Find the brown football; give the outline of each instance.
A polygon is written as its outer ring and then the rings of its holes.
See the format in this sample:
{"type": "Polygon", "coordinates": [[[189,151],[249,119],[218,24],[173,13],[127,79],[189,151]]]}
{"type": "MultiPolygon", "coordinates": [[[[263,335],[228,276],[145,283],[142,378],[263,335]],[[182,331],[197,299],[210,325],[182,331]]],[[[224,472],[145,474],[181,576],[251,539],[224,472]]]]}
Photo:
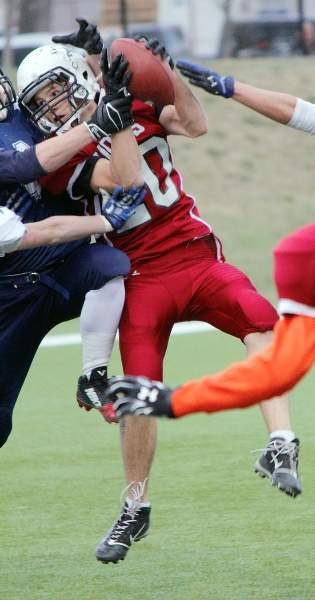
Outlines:
{"type": "Polygon", "coordinates": [[[121,52],[128,61],[129,65],[128,69],[132,72],[132,78],[128,88],[131,94],[142,100],[149,100],[153,102],[158,106],[163,106],[174,103],[174,98],[173,73],[167,61],[162,61],[159,55],[154,55],[150,50],[146,48],[144,41],[136,41],[130,38],[118,38],[111,44],[110,55],[112,61],[121,52]]]}

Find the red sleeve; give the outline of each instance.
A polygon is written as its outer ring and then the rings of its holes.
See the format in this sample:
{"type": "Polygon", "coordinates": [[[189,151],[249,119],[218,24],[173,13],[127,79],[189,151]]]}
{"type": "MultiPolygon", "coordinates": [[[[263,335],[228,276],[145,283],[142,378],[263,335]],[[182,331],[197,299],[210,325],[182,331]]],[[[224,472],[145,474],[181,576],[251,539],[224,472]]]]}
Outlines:
{"type": "Polygon", "coordinates": [[[284,393],[296,384],[315,363],[315,319],[310,317],[295,316],[285,318],[277,322],[272,343],[263,352],[255,354],[245,361],[235,364],[216,375],[190,382],[181,387],[172,394],[172,406],[173,414],[177,417],[196,412],[212,412],[236,408],[243,408],[284,393]]]}
{"type": "Polygon", "coordinates": [[[96,147],[95,143],[92,142],[72,158],[71,160],[56,171],[45,176],[40,179],[40,182],[43,188],[47,190],[53,195],[57,195],[67,190],[71,177],[73,177],[77,168],[80,173],[80,165],[84,165],[86,160],[92,156],[95,151],[96,147]]]}

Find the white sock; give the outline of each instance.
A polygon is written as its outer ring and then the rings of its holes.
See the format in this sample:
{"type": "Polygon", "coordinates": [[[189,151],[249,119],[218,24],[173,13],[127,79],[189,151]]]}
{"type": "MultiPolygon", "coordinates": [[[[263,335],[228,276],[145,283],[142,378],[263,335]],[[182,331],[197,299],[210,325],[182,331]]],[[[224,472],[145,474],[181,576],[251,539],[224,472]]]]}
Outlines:
{"type": "Polygon", "coordinates": [[[291,430],[277,430],[270,433],[270,439],[278,438],[282,438],[283,439],[287,442],[289,442],[293,441],[294,438],[295,440],[295,435],[293,431],[291,430]]]}
{"type": "Polygon", "coordinates": [[[80,318],[80,330],[82,341],[83,363],[83,373],[89,377],[93,368],[108,365],[111,356],[125,297],[124,281],[122,277],[118,277],[105,284],[101,289],[89,291],[86,295],[80,318]]]}
{"type": "Polygon", "coordinates": [[[126,498],[126,502],[129,508],[132,507],[134,507],[136,505],[138,507],[147,507],[147,508],[151,507],[151,503],[147,501],[148,502],[135,501],[137,500],[132,499],[127,496],[126,498]]]}

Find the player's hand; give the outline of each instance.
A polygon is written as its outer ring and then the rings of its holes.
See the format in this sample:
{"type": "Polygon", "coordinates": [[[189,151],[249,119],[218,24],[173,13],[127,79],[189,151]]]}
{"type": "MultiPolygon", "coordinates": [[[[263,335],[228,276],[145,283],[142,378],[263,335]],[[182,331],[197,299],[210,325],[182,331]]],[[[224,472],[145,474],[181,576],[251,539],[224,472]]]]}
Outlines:
{"type": "Polygon", "coordinates": [[[121,187],[116,187],[102,209],[102,213],[109,222],[114,230],[121,228],[125,223],[135,212],[138,205],[142,203],[146,194],[146,189],[144,185],[140,187],[132,187],[126,191],[121,187]]]}
{"type": "Polygon", "coordinates": [[[223,76],[214,71],[208,69],[200,65],[184,60],[178,60],[176,66],[182,75],[188,78],[191,84],[201,88],[212,94],[228,98],[232,97],[234,94],[235,81],[233,77],[229,76],[223,76]]]}
{"type": "Polygon", "coordinates": [[[169,65],[172,70],[174,69],[174,62],[172,58],[166,49],[158,39],[154,38],[149,39],[145,36],[140,34],[134,37],[135,41],[144,41],[146,48],[150,50],[154,55],[159,55],[163,61],[168,61],[169,65]]]}
{"type": "Polygon", "coordinates": [[[76,20],[79,25],[79,30],[75,32],[65,35],[56,35],[52,37],[53,43],[70,44],[76,47],[84,49],[89,55],[96,55],[101,53],[103,46],[102,39],[96,25],[89,23],[84,19],[76,18],[76,20]]]}
{"type": "Polygon", "coordinates": [[[170,418],[174,416],[171,405],[171,398],[172,390],[160,382],[143,377],[124,376],[112,378],[110,383],[105,393],[106,400],[114,403],[115,411],[118,419],[127,414],[137,416],[154,416],[158,417],[165,416],[170,418]]]}
{"type": "Polygon", "coordinates": [[[115,410],[114,405],[112,402],[108,402],[104,404],[103,404],[101,408],[98,409],[99,413],[100,413],[107,423],[113,424],[114,423],[118,423],[118,417],[115,410]]]}
{"type": "Polygon", "coordinates": [[[107,135],[111,135],[117,133],[130,126],[134,123],[131,107],[132,99],[130,95],[126,96],[122,94],[121,96],[111,97],[106,96],[102,99],[93,115],[86,123],[93,138],[98,141],[107,135]]]}
{"type": "Polygon", "coordinates": [[[108,53],[107,48],[104,48],[101,58],[100,64],[103,80],[107,95],[111,96],[115,96],[120,93],[127,94],[128,86],[132,77],[132,73],[128,69],[128,61],[121,53],[116,56],[110,66],[108,58],[108,53]]]}
{"type": "MultiPolygon", "coordinates": [[[[116,423],[118,422],[118,418],[116,414],[114,406],[112,402],[107,402],[97,409],[104,419],[109,423],[116,423]]],[[[82,401],[77,399],[78,404],[80,408],[82,408],[87,412],[91,411],[94,407],[91,405],[84,404],[82,401]]]]}

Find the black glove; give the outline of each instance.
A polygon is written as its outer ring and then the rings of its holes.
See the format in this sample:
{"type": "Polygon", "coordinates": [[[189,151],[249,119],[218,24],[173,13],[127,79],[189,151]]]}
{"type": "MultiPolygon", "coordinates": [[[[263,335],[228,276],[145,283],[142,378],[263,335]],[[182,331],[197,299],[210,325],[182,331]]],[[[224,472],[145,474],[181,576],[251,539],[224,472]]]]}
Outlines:
{"type": "Polygon", "coordinates": [[[214,95],[221,96],[228,99],[234,95],[235,87],[235,79],[231,76],[223,76],[216,72],[199,65],[186,60],[177,60],[176,67],[178,68],[182,75],[188,78],[191,84],[201,88],[214,95]]]}
{"type": "Polygon", "coordinates": [[[114,406],[117,417],[121,417],[127,414],[138,416],[142,415],[147,416],[154,416],[158,417],[165,416],[170,418],[174,417],[171,404],[171,398],[172,390],[160,382],[151,380],[145,377],[124,376],[111,378],[110,382],[105,392],[105,397],[108,402],[114,402],[114,406]]]}
{"type": "Polygon", "coordinates": [[[101,53],[103,46],[102,38],[97,28],[97,26],[87,22],[85,19],[76,18],[76,20],[79,25],[79,30],[75,32],[65,35],[56,35],[51,38],[54,43],[69,44],[84,49],[88,54],[92,55],[101,53]]]}
{"type": "Polygon", "coordinates": [[[140,187],[132,187],[125,191],[122,187],[116,187],[102,209],[102,214],[112,226],[113,230],[120,229],[125,223],[135,212],[138,205],[142,203],[147,191],[144,185],[140,187]]]}
{"type": "Polygon", "coordinates": [[[123,91],[126,93],[129,84],[133,74],[127,70],[129,63],[122,54],[118,54],[109,66],[108,53],[107,48],[104,48],[101,59],[101,63],[100,63],[103,79],[107,94],[111,96],[123,91]]]}
{"type": "Polygon", "coordinates": [[[134,37],[135,41],[145,41],[145,47],[151,51],[155,55],[159,55],[163,61],[168,61],[169,65],[172,70],[174,69],[174,62],[169,54],[166,49],[158,39],[154,38],[148,40],[145,36],[140,34],[134,37]]]}
{"type": "Polygon", "coordinates": [[[118,96],[115,97],[105,96],[101,101],[95,112],[86,124],[95,140],[98,141],[106,135],[114,134],[132,125],[134,121],[131,110],[132,99],[130,95],[126,96],[122,95],[118,96]]]}

